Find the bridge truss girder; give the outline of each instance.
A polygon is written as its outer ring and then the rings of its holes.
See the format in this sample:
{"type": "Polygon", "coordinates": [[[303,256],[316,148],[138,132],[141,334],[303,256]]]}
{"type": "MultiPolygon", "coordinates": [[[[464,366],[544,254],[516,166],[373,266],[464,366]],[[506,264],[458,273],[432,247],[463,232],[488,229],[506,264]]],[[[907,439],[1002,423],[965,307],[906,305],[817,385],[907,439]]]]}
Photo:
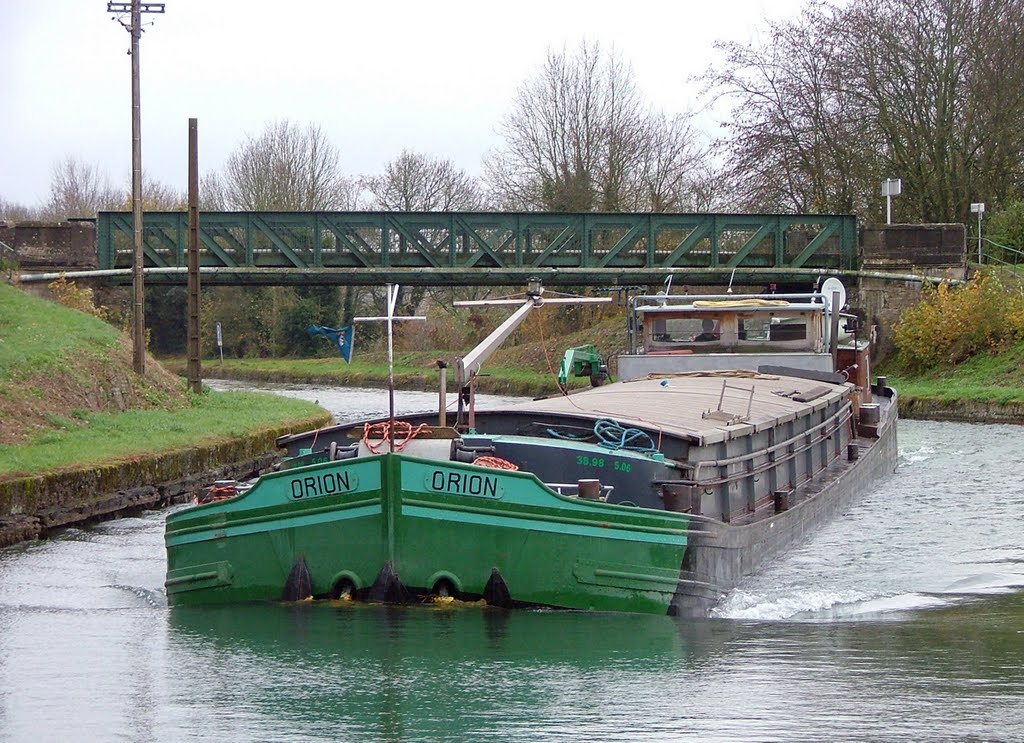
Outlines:
{"type": "MultiPolygon", "coordinates": [[[[205,212],[200,215],[200,258],[204,282],[212,284],[368,284],[386,281],[434,285],[519,284],[532,275],[552,284],[658,283],[674,271],[717,278],[724,274],[790,275],[808,269],[853,270],[857,269],[857,219],[848,215],[770,215],[726,214],[427,212],[205,212]]],[[[186,212],[146,212],[143,217],[146,266],[168,270],[146,278],[154,283],[181,283],[185,280],[175,268],[186,267],[187,219],[186,212]]],[[[129,268],[132,260],[132,226],[129,212],[100,212],[97,219],[97,250],[101,269],[129,268]]]]}

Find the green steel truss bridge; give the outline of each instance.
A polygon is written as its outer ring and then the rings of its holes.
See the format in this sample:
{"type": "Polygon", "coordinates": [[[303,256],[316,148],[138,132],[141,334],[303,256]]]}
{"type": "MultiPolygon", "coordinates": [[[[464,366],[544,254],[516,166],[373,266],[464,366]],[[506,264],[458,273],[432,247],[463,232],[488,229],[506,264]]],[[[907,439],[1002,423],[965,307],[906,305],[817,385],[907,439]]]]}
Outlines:
{"type": "MultiPolygon", "coordinates": [[[[375,285],[391,281],[409,285],[520,285],[535,277],[550,285],[609,285],[661,283],[672,273],[689,283],[714,283],[726,278],[740,282],[794,279],[806,274],[855,272],[858,268],[856,217],[848,215],[815,215],[670,213],[404,212],[203,212],[200,216],[200,260],[203,284],[268,285],[336,284],[343,285],[375,285]]],[[[148,284],[184,284],[186,279],[188,227],[186,212],[145,212],[143,239],[148,284]]],[[[100,212],[97,217],[96,236],[100,269],[129,269],[133,263],[131,212],[100,212]]],[[[130,271],[111,271],[114,283],[131,283],[130,271]]]]}

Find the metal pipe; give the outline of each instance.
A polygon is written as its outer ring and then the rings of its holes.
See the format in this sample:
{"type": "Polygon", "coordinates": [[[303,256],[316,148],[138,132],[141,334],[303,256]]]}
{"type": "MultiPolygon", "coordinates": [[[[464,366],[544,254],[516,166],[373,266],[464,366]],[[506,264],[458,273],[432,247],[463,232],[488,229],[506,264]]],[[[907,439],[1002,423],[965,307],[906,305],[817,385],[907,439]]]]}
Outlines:
{"type": "MultiPolygon", "coordinates": [[[[762,455],[775,452],[781,449],[787,448],[795,442],[818,432],[834,423],[826,435],[830,435],[840,428],[852,417],[851,405],[848,401],[835,413],[820,423],[771,446],[754,452],[716,460],[704,460],[696,462],[691,466],[695,469],[702,467],[720,467],[744,462],[762,455]]],[[[687,484],[695,481],[659,481],[655,484],[687,484]]]]}
{"type": "MultiPolygon", "coordinates": [[[[201,272],[223,276],[255,274],[272,276],[283,285],[289,282],[283,280],[302,273],[315,275],[332,283],[367,285],[380,281],[383,275],[379,269],[362,269],[363,281],[349,269],[325,267],[314,270],[292,269],[257,269],[245,267],[204,266],[201,272]]],[[[945,282],[955,285],[964,284],[966,280],[929,277],[913,274],[855,270],[838,272],[830,269],[772,269],[770,275],[782,273],[796,277],[839,276],[858,278],[876,278],[886,280],[939,284],[945,282]]],[[[445,285],[445,278],[471,274],[478,283],[493,284],[476,269],[465,270],[458,267],[447,267],[442,270],[426,268],[404,269],[389,269],[391,275],[402,275],[404,282],[421,285],[428,281],[433,285],[445,285]]],[[[18,280],[23,282],[52,281],[63,275],[68,279],[110,277],[131,275],[133,269],[95,269],[84,271],[51,272],[44,274],[22,274],[18,280]]],[[[148,267],[143,269],[146,275],[185,273],[186,267],[148,267]]],[[[684,269],[690,275],[711,275],[723,273],[720,269],[701,268],[684,269]]],[[[570,269],[559,269],[558,276],[566,280],[581,273],[570,269]]],[[[750,269],[745,274],[754,279],[765,269],[750,269]]],[[[607,270],[608,275],[616,280],[621,277],[621,270],[607,270]]],[[[603,269],[595,269],[586,276],[598,273],[603,269]]],[[[740,295],[725,295],[733,300],[740,295]]],[[[659,274],[666,269],[658,269],[659,274]]],[[[687,295],[670,295],[674,297],[687,295]]],[[[558,277],[552,276],[551,281],[558,277]]]]}
{"type": "MultiPolygon", "coordinates": [[[[652,485],[679,485],[703,488],[722,485],[743,480],[770,470],[793,459],[827,439],[853,418],[851,414],[838,422],[836,426],[827,431],[823,432],[811,440],[783,456],[746,471],[710,480],[683,479],[675,480],[653,480],[652,485]]],[[[722,466],[730,460],[719,460],[710,462],[699,462],[700,465],[722,466]]],[[[734,458],[737,461],[764,454],[767,450],[760,450],[752,455],[734,458]]],[[[835,461],[831,460],[826,466],[835,461]]]]}
{"type": "Polygon", "coordinates": [[[512,314],[472,350],[456,362],[456,375],[460,388],[466,385],[480,369],[482,365],[502,343],[522,322],[531,311],[540,305],[539,298],[531,297],[522,303],[521,307],[512,314]]]}
{"type": "MultiPolygon", "coordinates": [[[[825,268],[751,268],[743,269],[744,275],[754,278],[761,274],[768,275],[786,274],[794,276],[823,277],[835,276],[840,277],[878,278],[920,282],[927,281],[936,284],[946,281],[953,283],[966,283],[961,280],[930,277],[904,273],[892,273],[857,269],[853,270],[840,270],[825,268]]],[[[660,269],[664,272],[706,276],[711,275],[720,275],[725,276],[731,269],[704,267],[694,267],[690,268],[674,268],[660,269]]],[[[730,298],[736,298],[735,294],[723,296],[730,298]]],[[[666,295],[646,295],[651,297],[658,296],[665,297],[666,295]]],[[[687,296],[685,295],[667,295],[670,296],[687,296]]]]}
{"type": "MultiPolygon", "coordinates": [[[[70,280],[79,279],[100,278],[133,275],[134,268],[126,269],[96,269],[80,271],[52,272],[32,274],[22,274],[18,277],[19,283],[49,282],[57,280],[63,277],[70,280]]],[[[153,275],[162,274],[187,274],[187,267],[150,267],[144,269],[144,273],[153,275]]],[[[200,272],[209,272],[215,270],[221,270],[214,267],[201,267],[200,272]]]]}
{"type": "Polygon", "coordinates": [[[839,307],[840,295],[839,291],[834,291],[829,299],[828,305],[830,315],[829,340],[830,352],[832,357],[833,371],[838,368],[838,340],[841,307],[839,307]]]}

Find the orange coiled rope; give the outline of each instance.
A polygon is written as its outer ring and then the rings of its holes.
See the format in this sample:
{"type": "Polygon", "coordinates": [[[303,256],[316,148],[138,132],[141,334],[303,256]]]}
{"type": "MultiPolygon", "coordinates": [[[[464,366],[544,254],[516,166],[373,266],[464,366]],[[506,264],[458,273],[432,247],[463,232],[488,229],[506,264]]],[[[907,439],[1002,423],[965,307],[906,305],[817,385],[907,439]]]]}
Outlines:
{"type": "MultiPolygon", "coordinates": [[[[372,453],[378,453],[378,449],[391,438],[390,422],[385,421],[380,423],[364,424],[363,442],[372,453]],[[374,444],[369,443],[371,439],[379,439],[378,443],[374,444]]],[[[394,427],[395,451],[400,451],[405,448],[412,439],[423,433],[428,433],[433,429],[427,424],[420,424],[414,428],[410,422],[395,420],[394,427]]]]}
{"type": "Polygon", "coordinates": [[[520,467],[509,461],[498,457],[490,456],[478,456],[473,462],[473,464],[496,469],[512,471],[517,471],[520,467]]]}

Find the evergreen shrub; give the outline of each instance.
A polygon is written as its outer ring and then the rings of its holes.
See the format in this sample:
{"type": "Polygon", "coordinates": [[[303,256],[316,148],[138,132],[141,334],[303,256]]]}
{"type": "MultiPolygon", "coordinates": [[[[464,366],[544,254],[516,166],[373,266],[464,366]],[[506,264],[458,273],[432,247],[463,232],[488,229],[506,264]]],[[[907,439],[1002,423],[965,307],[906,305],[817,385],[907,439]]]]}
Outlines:
{"type": "Polygon", "coordinates": [[[897,365],[910,373],[925,373],[945,366],[958,364],[978,353],[997,352],[1024,338],[1024,294],[1018,289],[1009,289],[997,276],[977,274],[968,283],[955,288],[945,281],[936,287],[925,283],[920,302],[905,311],[895,329],[894,341],[897,348],[897,365]]]}

